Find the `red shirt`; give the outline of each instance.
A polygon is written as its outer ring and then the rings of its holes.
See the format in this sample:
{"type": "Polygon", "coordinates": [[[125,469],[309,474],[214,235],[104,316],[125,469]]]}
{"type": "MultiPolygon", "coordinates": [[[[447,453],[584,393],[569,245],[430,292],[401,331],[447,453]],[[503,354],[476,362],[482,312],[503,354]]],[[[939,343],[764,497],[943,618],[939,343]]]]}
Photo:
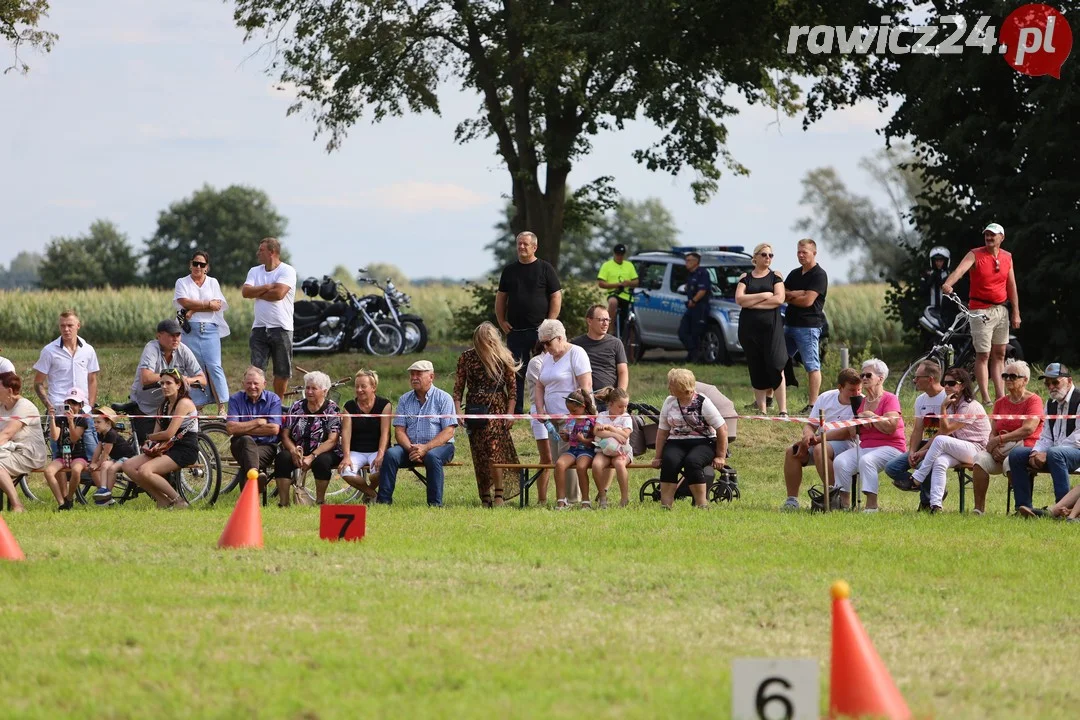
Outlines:
{"type": "MultiPolygon", "coordinates": [[[[1034,393],[1024,401],[1019,404],[1012,402],[1006,394],[994,402],[993,415],[1044,415],[1045,411],[1042,399],[1039,395],[1034,393]]],[[[1024,420],[1011,420],[1002,419],[994,421],[994,434],[1000,435],[1017,430],[1022,426],[1024,420]]],[[[1040,418],[1039,423],[1033,433],[1022,442],[1025,447],[1033,447],[1042,432],[1044,421],[1040,418]]]]}
{"type": "Polygon", "coordinates": [[[975,262],[970,271],[969,305],[972,310],[988,308],[995,305],[1003,305],[1007,300],[1007,279],[1013,265],[1010,252],[999,249],[996,259],[986,247],[972,249],[975,262]]]}

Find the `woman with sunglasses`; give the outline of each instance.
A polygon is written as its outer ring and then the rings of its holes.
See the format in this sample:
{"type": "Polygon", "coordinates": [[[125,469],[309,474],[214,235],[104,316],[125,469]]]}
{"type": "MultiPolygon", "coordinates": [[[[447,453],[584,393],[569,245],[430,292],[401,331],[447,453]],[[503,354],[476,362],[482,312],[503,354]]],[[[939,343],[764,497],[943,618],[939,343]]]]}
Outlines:
{"type": "Polygon", "coordinates": [[[189,276],[179,278],[175,283],[174,302],[183,330],[182,342],[192,350],[200,366],[207,375],[212,393],[217,401],[217,413],[221,415],[229,397],[226,377],[222,365],[220,340],[230,334],[230,329],[224,317],[224,311],[228,309],[228,303],[221,290],[218,281],[208,275],[210,260],[209,253],[204,250],[198,250],[191,256],[189,276]]]}
{"type": "Polygon", "coordinates": [[[160,508],[186,508],[190,505],[168,481],[165,476],[178,469],[196,464],[199,454],[197,441],[198,425],[198,412],[180,371],[174,367],[161,371],[160,382],[163,399],[154,428],[154,432],[148,435],[141,454],[126,461],[123,466],[123,472],[138,486],[149,494],[160,508]]]}
{"type": "Polygon", "coordinates": [[[872,421],[851,429],[850,437],[854,438],[858,435],[859,441],[856,447],[840,453],[834,458],[835,483],[841,490],[841,503],[845,508],[849,506],[854,473],[858,471],[865,498],[865,512],[878,512],[878,499],[879,473],[892,461],[907,451],[900,401],[897,396],[884,390],[884,382],[888,376],[888,366],[882,361],[875,358],[865,361],[862,365],[860,375],[864,397],[857,417],[872,421]]]}
{"type": "Polygon", "coordinates": [[[971,376],[965,368],[953,367],[945,371],[942,384],[947,395],[941,408],[938,432],[932,441],[922,461],[912,474],[912,483],[919,487],[929,476],[930,480],[929,495],[923,494],[924,499],[920,504],[920,510],[929,509],[931,513],[941,512],[944,497],[947,470],[955,466],[974,462],[979,453],[984,451],[992,428],[983,406],[975,400],[971,376]]]}
{"type": "Polygon", "coordinates": [[[972,472],[975,514],[982,515],[985,511],[985,499],[991,475],[1009,473],[1008,455],[1013,448],[1021,446],[1032,448],[1042,432],[1044,410],[1042,398],[1027,388],[1030,377],[1030,367],[1025,361],[1013,360],[1006,365],[1002,377],[1007,393],[996,401],[993,408],[993,415],[1020,415],[1039,416],[1025,419],[996,419],[992,421],[991,432],[985,448],[976,455],[972,472]]]}
{"type": "Polygon", "coordinates": [[[755,247],[752,259],[754,267],[752,271],[741,276],[736,287],[735,302],[742,308],[738,328],[738,337],[745,354],[756,404],[761,414],[766,413],[766,392],[774,388],[780,416],[787,416],[786,388],[783,371],[788,359],[780,308],[785,301],[785,288],[782,277],[770,269],[774,254],[771,245],[763,243],[755,247]]]}

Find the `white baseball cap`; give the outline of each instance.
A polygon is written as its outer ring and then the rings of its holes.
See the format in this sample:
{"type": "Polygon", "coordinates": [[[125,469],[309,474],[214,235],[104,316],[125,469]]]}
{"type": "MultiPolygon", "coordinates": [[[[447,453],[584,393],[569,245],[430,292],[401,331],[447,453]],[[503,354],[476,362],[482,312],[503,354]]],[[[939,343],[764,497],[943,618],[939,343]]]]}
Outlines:
{"type": "Polygon", "coordinates": [[[1004,235],[1005,233],[1004,228],[1000,224],[996,223],[991,223],[985,227],[983,233],[989,231],[995,234],[999,234],[1004,235]]]}

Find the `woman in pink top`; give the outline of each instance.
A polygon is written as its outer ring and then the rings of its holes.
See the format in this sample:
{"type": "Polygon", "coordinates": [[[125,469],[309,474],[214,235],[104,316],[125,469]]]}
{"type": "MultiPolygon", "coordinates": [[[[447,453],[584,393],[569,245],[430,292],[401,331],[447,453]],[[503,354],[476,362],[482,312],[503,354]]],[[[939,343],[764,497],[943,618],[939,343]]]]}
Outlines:
{"type": "Polygon", "coordinates": [[[949,468],[973,462],[979,452],[984,450],[990,434],[990,424],[982,405],[975,400],[971,376],[964,368],[952,367],[945,372],[942,383],[947,396],[942,405],[938,433],[931,443],[923,460],[912,474],[912,482],[918,486],[929,477],[931,482],[929,494],[929,509],[931,513],[940,512],[944,496],[947,472],[949,468]],[[945,417],[950,415],[967,417],[945,417]]]}
{"type": "Polygon", "coordinates": [[[1042,398],[1027,388],[1031,372],[1028,363],[1016,359],[1007,364],[1001,376],[1007,392],[995,402],[992,415],[1026,415],[1033,416],[1026,419],[994,419],[991,434],[984,450],[976,455],[972,475],[974,496],[975,514],[982,515],[985,511],[985,499],[991,475],[1000,475],[1008,472],[1008,454],[1015,447],[1022,445],[1032,448],[1041,434],[1045,411],[1042,398]]]}
{"type": "Polygon", "coordinates": [[[859,473],[865,497],[865,512],[878,512],[878,475],[889,462],[906,452],[906,441],[900,403],[895,394],[884,391],[883,384],[888,375],[888,366],[877,358],[865,361],[862,365],[862,389],[866,396],[857,417],[875,420],[867,424],[852,428],[851,436],[859,435],[860,441],[857,447],[841,453],[834,458],[835,483],[841,490],[841,502],[844,507],[849,506],[852,481],[855,471],[859,473]]]}

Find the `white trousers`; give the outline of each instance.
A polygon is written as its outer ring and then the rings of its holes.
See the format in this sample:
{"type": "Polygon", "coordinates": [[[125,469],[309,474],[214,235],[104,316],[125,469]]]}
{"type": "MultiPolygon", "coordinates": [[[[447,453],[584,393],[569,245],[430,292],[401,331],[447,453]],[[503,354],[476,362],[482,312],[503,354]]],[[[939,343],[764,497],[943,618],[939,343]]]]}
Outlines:
{"type": "Polygon", "coordinates": [[[913,472],[912,477],[921,484],[929,475],[931,484],[930,489],[930,505],[939,507],[942,505],[946,484],[948,469],[961,464],[972,463],[982,448],[977,444],[948,436],[938,435],[933,439],[929,448],[918,468],[913,472]]]}
{"type": "Polygon", "coordinates": [[[858,471],[863,492],[877,494],[879,485],[878,478],[879,474],[888,463],[904,452],[891,446],[866,449],[852,448],[841,453],[835,457],[833,465],[835,476],[835,484],[845,492],[850,492],[854,474],[858,471]]]}

